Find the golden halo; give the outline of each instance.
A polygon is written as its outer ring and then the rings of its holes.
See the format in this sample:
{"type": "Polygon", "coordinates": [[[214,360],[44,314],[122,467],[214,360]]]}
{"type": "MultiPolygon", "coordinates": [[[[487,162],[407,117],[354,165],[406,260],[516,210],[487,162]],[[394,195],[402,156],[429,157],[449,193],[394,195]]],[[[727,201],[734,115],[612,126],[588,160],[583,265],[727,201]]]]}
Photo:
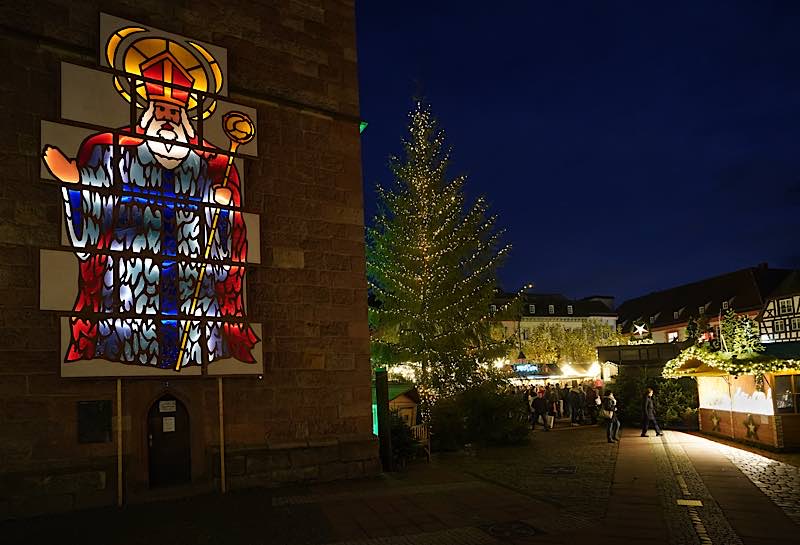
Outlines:
{"type": "MultiPolygon", "coordinates": [[[[124,27],[111,35],[106,45],[106,58],[111,68],[141,77],[141,64],[165,52],[171,53],[194,80],[192,88],[200,92],[218,94],[222,88],[223,76],[217,60],[202,46],[195,42],[174,37],[161,32],[137,27],[124,27]]],[[[117,91],[128,103],[134,93],[138,107],[146,108],[147,104],[144,81],[136,81],[135,92],[131,94],[130,79],[115,75],[114,82],[117,91]]],[[[216,99],[206,98],[203,103],[202,118],[208,118],[216,109],[216,99]]],[[[191,93],[187,109],[188,115],[194,119],[198,118],[197,96],[191,93]]]]}

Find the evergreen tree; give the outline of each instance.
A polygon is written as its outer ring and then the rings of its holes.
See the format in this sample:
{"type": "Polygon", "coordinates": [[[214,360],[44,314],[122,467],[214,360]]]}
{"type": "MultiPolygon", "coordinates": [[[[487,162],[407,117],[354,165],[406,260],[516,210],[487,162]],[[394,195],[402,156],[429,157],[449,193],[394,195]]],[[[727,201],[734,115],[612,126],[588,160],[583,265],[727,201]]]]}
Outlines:
{"type": "Polygon", "coordinates": [[[376,304],[371,305],[372,358],[375,365],[409,364],[414,366],[419,390],[427,409],[439,397],[451,395],[483,380],[492,361],[506,352],[508,341],[494,334],[499,312],[509,312],[516,299],[491,311],[496,291],[496,270],[511,247],[500,243],[502,232],[496,228],[496,217],[487,215],[487,206],[482,197],[466,208],[463,190],[465,177],[448,178],[449,150],[444,147],[444,134],[426,106],[419,102],[410,114],[409,132],[403,143],[404,158],[391,157],[390,166],[394,179],[390,188],[378,187],[378,212],[367,234],[367,270],[371,294],[376,304]]]}
{"type": "Polygon", "coordinates": [[[763,351],[763,345],[761,344],[758,325],[753,319],[745,315],[738,315],[729,309],[723,318],[720,328],[723,346],[722,348],[725,352],[736,355],[742,355],[751,354],[763,351]]]}

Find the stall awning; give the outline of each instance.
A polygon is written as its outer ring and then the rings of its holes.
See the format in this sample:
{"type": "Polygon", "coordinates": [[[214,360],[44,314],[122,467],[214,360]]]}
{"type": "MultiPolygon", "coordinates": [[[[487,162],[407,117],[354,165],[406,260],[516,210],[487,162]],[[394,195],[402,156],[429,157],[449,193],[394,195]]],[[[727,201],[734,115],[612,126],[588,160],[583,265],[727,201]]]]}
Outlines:
{"type": "Polygon", "coordinates": [[[672,378],[683,376],[700,376],[753,375],[769,373],[790,374],[800,374],[800,359],[777,356],[766,349],[760,353],[746,354],[739,357],[721,352],[710,350],[706,347],[692,346],[682,351],[677,357],[671,360],[664,366],[663,377],[672,378]]]}
{"type": "Polygon", "coordinates": [[[728,374],[727,372],[723,370],[708,364],[698,359],[691,359],[686,361],[683,365],[674,371],[674,374],[682,376],[724,376],[728,374]]]}
{"type": "Polygon", "coordinates": [[[591,378],[598,374],[593,368],[593,364],[562,364],[525,363],[513,365],[512,367],[519,378],[536,379],[543,379],[591,378]]]}

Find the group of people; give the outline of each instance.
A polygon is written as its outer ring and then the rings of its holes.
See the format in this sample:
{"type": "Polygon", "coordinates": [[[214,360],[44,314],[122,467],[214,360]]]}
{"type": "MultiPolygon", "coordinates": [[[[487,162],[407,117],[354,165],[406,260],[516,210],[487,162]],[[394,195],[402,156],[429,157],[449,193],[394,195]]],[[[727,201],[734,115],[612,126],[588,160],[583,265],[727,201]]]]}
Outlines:
{"type": "Polygon", "coordinates": [[[598,420],[601,393],[597,386],[589,382],[582,384],[573,383],[573,386],[558,383],[552,384],[548,383],[538,387],[518,387],[518,393],[522,395],[524,404],[528,409],[532,428],[534,429],[540,419],[546,432],[554,425],[555,419],[569,418],[571,426],[578,426],[588,423],[597,424],[598,420]]]}
{"type": "MultiPolygon", "coordinates": [[[[543,431],[549,431],[555,424],[556,419],[569,418],[571,427],[587,424],[597,425],[600,415],[605,419],[608,443],[613,443],[619,440],[620,422],[618,416],[619,404],[612,391],[607,389],[603,392],[593,383],[587,382],[582,384],[575,383],[571,386],[558,383],[527,387],[518,387],[516,393],[522,396],[524,404],[527,407],[531,429],[535,430],[540,420],[543,431]]],[[[653,389],[648,387],[642,401],[642,427],[641,436],[646,438],[650,425],[654,428],[657,436],[663,435],[656,418],[656,408],[653,389]]]]}

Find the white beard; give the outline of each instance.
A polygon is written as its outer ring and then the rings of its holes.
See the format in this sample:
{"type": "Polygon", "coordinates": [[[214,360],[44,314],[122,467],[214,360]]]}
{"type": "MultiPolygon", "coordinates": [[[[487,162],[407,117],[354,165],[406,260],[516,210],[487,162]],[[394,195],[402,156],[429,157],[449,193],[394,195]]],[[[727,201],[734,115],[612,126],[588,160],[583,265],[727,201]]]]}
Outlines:
{"type": "Polygon", "coordinates": [[[156,137],[175,142],[175,144],[166,144],[162,142],[145,139],[148,149],[153,153],[156,160],[164,167],[171,170],[176,168],[189,154],[190,148],[179,144],[188,144],[188,140],[185,129],[182,124],[178,123],[169,122],[174,130],[165,130],[161,128],[168,121],[164,120],[159,121],[154,118],[148,123],[145,133],[147,136],[156,137]]]}

